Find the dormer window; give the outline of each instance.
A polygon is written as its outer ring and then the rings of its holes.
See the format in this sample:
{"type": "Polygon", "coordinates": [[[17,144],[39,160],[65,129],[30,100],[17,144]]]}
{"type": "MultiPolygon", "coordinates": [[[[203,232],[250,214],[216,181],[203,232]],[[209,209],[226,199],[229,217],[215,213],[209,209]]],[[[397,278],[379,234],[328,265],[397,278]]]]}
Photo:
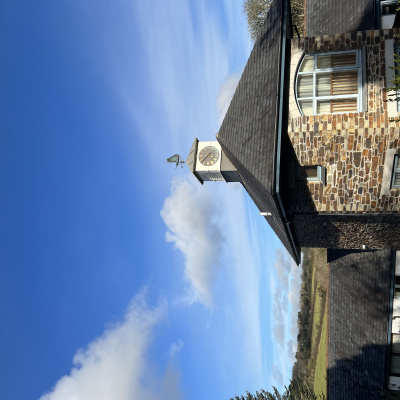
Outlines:
{"type": "Polygon", "coordinates": [[[311,115],[356,112],[361,111],[362,77],[361,52],[358,49],[354,51],[349,51],[330,53],[323,53],[305,56],[302,61],[297,75],[296,84],[296,95],[299,108],[303,115],[311,115]]]}

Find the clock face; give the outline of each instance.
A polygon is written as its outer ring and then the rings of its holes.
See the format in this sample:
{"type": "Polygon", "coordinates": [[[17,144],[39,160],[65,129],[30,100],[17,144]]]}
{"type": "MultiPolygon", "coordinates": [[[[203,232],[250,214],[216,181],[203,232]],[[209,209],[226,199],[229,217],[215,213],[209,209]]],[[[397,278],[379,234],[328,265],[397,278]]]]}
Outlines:
{"type": "Polygon", "coordinates": [[[218,161],[219,157],[219,151],[216,147],[212,146],[207,146],[202,149],[199,153],[198,158],[201,164],[205,166],[211,166],[215,164],[218,161]]]}

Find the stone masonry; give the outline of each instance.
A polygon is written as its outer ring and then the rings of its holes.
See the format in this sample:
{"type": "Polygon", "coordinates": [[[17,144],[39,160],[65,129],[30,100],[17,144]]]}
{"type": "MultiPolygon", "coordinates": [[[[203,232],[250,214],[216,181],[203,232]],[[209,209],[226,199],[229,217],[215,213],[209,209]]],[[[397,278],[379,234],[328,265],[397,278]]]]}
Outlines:
{"type": "MultiPolygon", "coordinates": [[[[349,229],[367,229],[371,238],[375,233],[373,215],[389,215],[394,218],[385,218],[385,224],[377,230],[395,229],[400,223],[400,189],[389,189],[385,195],[382,190],[385,158],[388,153],[393,160],[394,154],[400,154],[400,123],[392,121],[388,114],[387,92],[384,88],[390,85],[386,80],[385,49],[385,40],[393,39],[395,45],[400,45],[400,29],[378,31],[374,30],[309,38],[296,38],[291,40],[292,52],[291,81],[288,132],[299,165],[318,165],[326,167],[326,183],[297,181],[290,195],[290,212],[292,216],[293,229],[301,246],[315,246],[317,241],[321,247],[359,248],[366,243],[365,237],[357,239],[357,234],[352,239],[348,237],[349,229]],[[310,54],[364,48],[365,48],[366,62],[366,112],[309,116],[301,116],[297,108],[293,105],[295,73],[303,54],[310,54]],[[370,216],[367,223],[371,224],[368,230],[363,222],[368,220],[362,218],[358,221],[333,217],[351,215],[370,216]],[[325,233],[334,240],[325,244],[320,235],[321,222],[326,226],[325,233]],[[315,225],[306,217],[307,213],[314,215],[315,225]],[[317,227],[318,236],[311,231],[317,227]]],[[[375,243],[370,240],[370,248],[395,248],[400,246],[400,239],[394,242],[385,237],[375,243]]],[[[379,224],[383,221],[375,221],[379,224]]]]}
{"type": "Polygon", "coordinates": [[[337,50],[357,49],[366,46],[367,61],[366,65],[368,112],[293,117],[293,112],[289,119],[289,135],[300,165],[318,165],[325,166],[327,170],[327,181],[325,186],[321,183],[306,183],[313,200],[311,204],[303,199],[305,195],[300,183],[296,191],[296,198],[292,205],[293,210],[327,212],[400,212],[399,189],[391,189],[389,195],[381,195],[384,162],[387,149],[396,149],[396,153],[400,153],[399,132],[399,123],[391,122],[387,115],[387,99],[385,75],[385,39],[390,39],[394,37],[393,29],[383,31],[368,31],[312,38],[292,39],[292,51],[302,50],[307,54],[337,50]]]}

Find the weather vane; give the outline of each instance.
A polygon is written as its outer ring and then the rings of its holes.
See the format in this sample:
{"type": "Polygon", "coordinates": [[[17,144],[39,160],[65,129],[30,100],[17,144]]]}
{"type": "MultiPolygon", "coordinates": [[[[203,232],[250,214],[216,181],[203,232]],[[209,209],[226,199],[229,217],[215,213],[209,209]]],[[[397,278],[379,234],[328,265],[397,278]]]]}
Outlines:
{"type": "Polygon", "coordinates": [[[180,164],[183,169],[183,165],[182,164],[186,162],[180,158],[182,157],[178,154],[176,154],[172,156],[166,159],[168,160],[165,160],[169,163],[174,163],[176,164],[176,168],[180,164]]]}

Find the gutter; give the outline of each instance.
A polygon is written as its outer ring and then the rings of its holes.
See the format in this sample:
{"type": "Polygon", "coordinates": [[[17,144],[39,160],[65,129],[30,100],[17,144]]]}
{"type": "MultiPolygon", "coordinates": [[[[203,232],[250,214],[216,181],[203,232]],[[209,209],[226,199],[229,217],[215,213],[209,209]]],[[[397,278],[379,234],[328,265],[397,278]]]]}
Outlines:
{"type": "Polygon", "coordinates": [[[376,20],[375,22],[378,30],[382,29],[381,28],[381,19],[380,4],[380,0],[376,0],[376,4],[375,8],[376,12],[375,11],[376,20]]]}
{"type": "Polygon", "coordinates": [[[281,47],[281,59],[279,95],[278,123],[277,132],[276,164],[275,189],[275,193],[283,219],[285,223],[287,232],[296,258],[297,264],[300,264],[301,259],[296,249],[293,236],[287,218],[280,195],[280,164],[281,144],[281,140],[283,120],[283,98],[285,78],[286,41],[287,26],[288,12],[288,0],[283,0],[283,8],[284,6],[283,15],[282,40],[281,47]]]}

